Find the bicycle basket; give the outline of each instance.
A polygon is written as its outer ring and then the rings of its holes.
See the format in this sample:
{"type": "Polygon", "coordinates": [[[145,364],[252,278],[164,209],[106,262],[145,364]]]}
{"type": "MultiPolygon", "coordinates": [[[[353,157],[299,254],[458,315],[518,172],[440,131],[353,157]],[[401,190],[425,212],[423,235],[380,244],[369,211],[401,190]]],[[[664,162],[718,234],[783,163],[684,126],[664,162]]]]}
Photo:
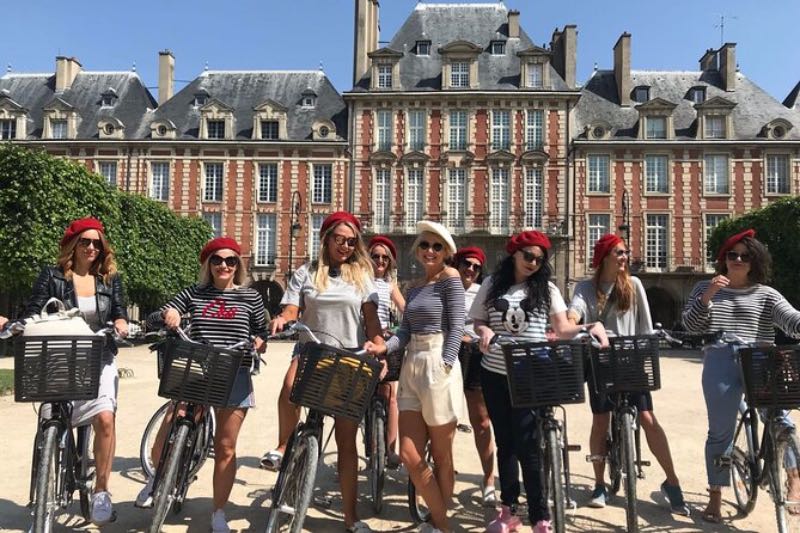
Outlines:
{"type": "Polygon", "coordinates": [[[354,421],[360,421],[373,394],[377,385],[381,368],[381,363],[370,356],[356,355],[348,351],[322,344],[306,343],[301,351],[298,369],[294,382],[291,397],[293,403],[317,410],[324,414],[332,416],[341,416],[354,421]]]}
{"type": "Polygon", "coordinates": [[[585,398],[583,361],[588,351],[588,344],[577,341],[563,341],[554,343],[543,342],[537,343],[502,344],[512,406],[518,408],[530,408],[578,403],[583,403],[585,398]]]}
{"type": "Polygon", "coordinates": [[[188,342],[177,338],[170,338],[166,341],[164,355],[164,364],[160,379],[159,396],[181,402],[187,402],[218,407],[227,407],[233,384],[240,367],[244,356],[243,352],[216,347],[211,345],[188,342]]]}
{"type": "Polygon", "coordinates": [[[80,400],[91,400],[97,397],[102,364],[102,354],[105,341],[105,337],[84,335],[51,337],[41,336],[15,337],[14,342],[15,364],[14,368],[15,402],[54,402],[80,400]]]}
{"type": "Polygon", "coordinates": [[[750,407],[788,409],[800,408],[800,346],[777,346],[760,348],[743,348],[739,350],[739,354],[742,370],[747,402],[750,407]]]}
{"type": "Polygon", "coordinates": [[[609,338],[609,347],[605,349],[594,350],[591,359],[591,369],[595,390],[599,395],[653,391],[660,389],[659,347],[660,343],[659,337],[652,335],[645,336],[625,336],[609,338]]]}
{"type": "Polygon", "coordinates": [[[398,381],[405,354],[405,350],[399,350],[386,355],[387,369],[387,373],[382,382],[398,381]]]}

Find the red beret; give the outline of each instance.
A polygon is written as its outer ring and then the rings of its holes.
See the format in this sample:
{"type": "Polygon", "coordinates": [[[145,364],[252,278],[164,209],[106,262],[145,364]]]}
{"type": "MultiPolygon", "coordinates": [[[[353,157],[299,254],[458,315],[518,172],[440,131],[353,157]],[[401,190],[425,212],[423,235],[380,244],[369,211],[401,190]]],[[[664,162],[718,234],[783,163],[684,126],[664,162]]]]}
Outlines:
{"type": "Polygon", "coordinates": [[[718,255],[718,261],[724,261],[724,257],[726,253],[730,250],[739,242],[745,238],[753,238],[755,235],[755,229],[749,229],[732,236],[727,239],[720,249],[718,255]]]}
{"type": "Polygon", "coordinates": [[[352,224],[360,233],[361,229],[361,222],[352,214],[345,211],[337,211],[325,218],[320,229],[320,236],[324,235],[330,228],[342,222],[346,222],[352,224]]]}
{"type": "Polygon", "coordinates": [[[104,233],[104,227],[101,221],[92,217],[87,217],[80,219],[74,220],[66,229],[60,243],[62,247],[73,238],[85,231],[94,229],[101,233],[104,233]]]}
{"type": "Polygon", "coordinates": [[[487,260],[485,254],[481,248],[473,246],[468,246],[470,247],[465,247],[458,250],[455,256],[455,261],[457,262],[467,258],[472,258],[478,260],[483,266],[487,260]]]}
{"type": "Polygon", "coordinates": [[[386,247],[389,251],[394,259],[396,260],[397,257],[396,248],[394,244],[391,239],[385,236],[381,235],[377,235],[372,237],[368,245],[368,249],[371,250],[374,246],[379,245],[386,247]]]}
{"type": "Polygon", "coordinates": [[[602,261],[615,246],[623,241],[621,238],[613,234],[605,234],[598,239],[595,244],[591,264],[592,268],[598,268],[602,261]]]}
{"type": "Polygon", "coordinates": [[[531,230],[529,231],[525,231],[513,236],[507,241],[506,250],[509,255],[513,255],[517,251],[523,248],[531,246],[538,246],[543,249],[547,250],[551,247],[551,243],[546,235],[537,231],[531,230]]]}
{"type": "Polygon", "coordinates": [[[219,237],[211,240],[202,248],[200,255],[200,264],[204,263],[212,253],[222,249],[229,249],[233,251],[238,255],[241,255],[241,250],[239,244],[234,239],[227,237],[219,237]]]}

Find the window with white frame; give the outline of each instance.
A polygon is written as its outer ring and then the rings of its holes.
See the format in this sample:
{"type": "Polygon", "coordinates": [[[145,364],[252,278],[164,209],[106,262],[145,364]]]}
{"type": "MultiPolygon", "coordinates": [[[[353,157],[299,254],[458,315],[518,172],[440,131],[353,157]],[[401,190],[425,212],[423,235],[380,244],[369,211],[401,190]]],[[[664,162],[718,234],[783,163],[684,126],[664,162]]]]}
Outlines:
{"type": "Polygon", "coordinates": [[[704,156],[704,166],[703,170],[704,178],[704,191],[708,194],[729,194],[729,169],[728,156],[723,154],[712,154],[704,156]]]}
{"type": "Polygon", "coordinates": [[[0,139],[5,140],[10,140],[16,138],[16,119],[4,119],[0,121],[0,139]]]}
{"type": "Polygon", "coordinates": [[[587,251],[590,261],[594,245],[602,236],[610,232],[611,217],[610,214],[594,213],[596,214],[589,214],[587,222],[587,251]]]}
{"type": "Polygon", "coordinates": [[[704,87],[694,87],[691,92],[691,98],[692,102],[696,104],[700,104],[704,102],[706,98],[706,91],[704,87]]]}
{"type": "Polygon", "coordinates": [[[663,269],[667,268],[668,255],[667,248],[668,215],[664,214],[648,214],[646,217],[646,266],[650,268],[656,268],[663,269]]]}
{"type": "Polygon", "coordinates": [[[491,55],[504,55],[506,51],[506,41],[492,41],[490,47],[491,55]]]}
{"type": "Polygon", "coordinates": [[[531,63],[527,65],[527,87],[532,88],[538,88],[543,87],[544,79],[544,63],[531,63]]]}
{"type": "Polygon", "coordinates": [[[643,103],[649,101],[650,97],[650,88],[647,86],[641,86],[634,88],[633,95],[633,100],[639,103],[643,103]]]}
{"type": "Polygon", "coordinates": [[[418,221],[422,220],[424,209],[424,173],[422,169],[409,169],[407,174],[406,201],[406,228],[413,229],[418,221]]]}
{"type": "Polygon", "coordinates": [[[262,140],[275,140],[279,139],[279,121],[275,120],[262,120],[261,123],[261,136],[262,140]]]}
{"type": "Polygon", "coordinates": [[[278,163],[261,163],[259,167],[258,192],[257,197],[257,202],[277,202],[278,163]]]}
{"type": "Polygon", "coordinates": [[[467,146],[467,124],[468,116],[466,111],[462,110],[452,110],[449,115],[449,146],[450,150],[466,150],[467,146]]]}
{"type": "Polygon", "coordinates": [[[222,201],[223,187],[223,163],[206,163],[204,166],[204,189],[203,202],[218,202],[222,201]]]}
{"type": "Polygon", "coordinates": [[[724,139],[726,136],[726,117],[718,115],[709,115],[704,118],[705,128],[704,137],[708,139],[724,139]]]}
{"type": "Polygon", "coordinates": [[[509,169],[504,167],[496,167],[491,170],[490,193],[490,227],[503,231],[509,227],[510,188],[509,169]]]}
{"type": "Polygon", "coordinates": [[[646,128],[646,139],[653,139],[658,140],[667,138],[667,121],[666,117],[660,116],[649,116],[645,118],[646,128]]]}
{"type": "Polygon", "coordinates": [[[789,165],[789,156],[785,154],[771,154],[767,156],[767,176],[766,180],[767,194],[790,194],[789,165]]]}
{"type": "Polygon", "coordinates": [[[316,260],[318,257],[321,244],[320,239],[320,233],[323,222],[327,215],[323,214],[312,214],[311,217],[310,224],[309,255],[312,260],[316,260]]]}
{"type": "Polygon", "coordinates": [[[705,240],[704,247],[706,251],[706,261],[712,268],[716,259],[715,254],[711,251],[708,250],[708,244],[712,232],[720,223],[729,218],[729,215],[724,213],[707,213],[705,216],[705,240]]]}
{"type": "Polygon", "coordinates": [[[388,231],[389,227],[391,212],[391,169],[379,169],[376,171],[375,188],[375,215],[374,223],[376,231],[388,231]]]}
{"type": "Polygon", "coordinates": [[[423,110],[411,110],[408,112],[409,132],[409,149],[412,151],[423,151],[426,143],[426,129],[427,113],[423,110]]]}
{"type": "Polygon", "coordinates": [[[67,121],[62,119],[55,119],[50,121],[51,137],[53,139],[67,139],[67,121]]]}
{"type": "Polygon", "coordinates": [[[451,63],[451,87],[458,88],[468,88],[470,85],[470,62],[466,61],[459,61],[451,63]]]}
{"type": "Polygon", "coordinates": [[[542,224],[543,204],[543,173],[541,167],[529,167],[525,169],[524,188],[524,225],[528,228],[541,228],[542,224]]]}
{"type": "Polygon", "coordinates": [[[219,212],[204,212],[202,216],[205,221],[211,226],[214,238],[222,236],[222,214],[219,212]]]}
{"type": "Polygon", "coordinates": [[[429,56],[431,47],[431,41],[416,41],[416,55],[421,56],[429,56]]]}
{"type": "Polygon", "coordinates": [[[527,150],[542,150],[544,143],[544,111],[540,109],[530,109],[527,111],[526,122],[526,140],[527,150]]]}
{"type": "Polygon", "coordinates": [[[609,177],[610,169],[610,157],[605,154],[591,154],[587,157],[588,161],[588,175],[587,179],[588,187],[588,192],[593,193],[610,193],[610,181],[609,177]]]}
{"type": "Polygon", "coordinates": [[[207,127],[208,139],[225,139],[225,120],[215,120],[207,119],[207,127]]]}
{"type": "Polygon", "coordinates": [[[169,196],[170,176],[170,166],[169,162],[151,162],[151,169],[150,198],[159,201],[167,201],[169,196]]]}
{"type": "Polygon", "coordinates": [[[668,156],[664,155],[646,155],[645,158],[646,193],[668,193],[668,156]]]}
{"type": "Polygon", "coordinates": [[[274,265],[276,256],[277,226],[276,214],[257,214],[256,243],[256,253],[255,264],[259,266],[274,265]]]}
{"type": "Polygon", "coordinates": [[[510,111],[506,110],[494,110],[492,113],[492,150],[506,150],[510,149],[510,111]]]}
{"type": "Polygon", "coordinates": [[[332,165],[328,164],[315,164],[313,168],[313,184],[312,203],[330,203],[332,198],[332,165]]]}
{"type": "Polygon", "coordinates": [[[467,185],[466,176],[466,169],[462,168],[451,168],[448,173],[447,194],[447,202],[448,224],[451,228],[462,229],[465,227],[467,185]]]}
{"type": "Polygon", "coordinates": [[[377,113],[377,151],[391,151],[392,145],[392,129],[393,125],[392,114],[391,110],[379,110],[377,113]]]}
{"type": "Polygon", "coordinates": [[[117,186],[117,162],[104,162],[99,162],[99,172],[105,179],[108,184],[113,186],[117,186]]]}
{"type": "Polygon", "coordinates": [[[392,72],[393,68],[391,64],[380,64],[377,66],[378,84],[378,88],[382,88],[387,89],[392,88],[392,72]]]}

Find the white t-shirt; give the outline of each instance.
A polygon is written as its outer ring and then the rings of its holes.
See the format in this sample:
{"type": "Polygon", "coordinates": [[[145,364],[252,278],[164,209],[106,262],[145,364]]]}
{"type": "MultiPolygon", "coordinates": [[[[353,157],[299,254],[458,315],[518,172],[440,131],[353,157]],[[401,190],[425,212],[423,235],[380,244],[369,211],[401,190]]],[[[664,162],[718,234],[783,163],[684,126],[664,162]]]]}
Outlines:
{"type": "MultiPolygon", "coordinates": [[[[527,296],[527,291],[525,283],[514,285],[488,309],[485,304],[487,295],[492,285],[492,277],[485,279],[469,311],[469,316],[473,319],[487,323],[494,332],[513,336],[518,340],[530,342],[546,342],[545,334],[551,315],[566,311],[566,304],[559,290],[552,282],[548,282],[550,294],[550,312],[546,314],[539,310],[525,310],[520,305],[527,296]]],[[[491,345],[489,353],[482,356],[482,365],[484,369],[503,375],[507,374],[502,348],[498,345],[491,345]]]]}
{"type": "Polygon", "coordinates": [[[470,310],[481,286],[479,283],[472,283],[469,288],[465,289],[465,309],[467,314],[465,322],[465,334],[475,335],[473,319],[469,316],[470,310]]]}

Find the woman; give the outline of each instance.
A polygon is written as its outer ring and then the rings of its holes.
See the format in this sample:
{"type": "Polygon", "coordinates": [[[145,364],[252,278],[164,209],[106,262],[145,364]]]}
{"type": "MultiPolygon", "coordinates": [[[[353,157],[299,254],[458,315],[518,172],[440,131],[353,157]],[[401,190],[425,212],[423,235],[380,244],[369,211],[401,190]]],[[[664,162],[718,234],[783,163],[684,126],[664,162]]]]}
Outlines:
{"type": "MultiPolygon", "coordinates": [[[[487,507],[496,507],[496,500],[494,472],[495,452],[491,429],[491,423],[481,388],[481,355],[480,348],[472,339],[477,336],[472,319],[467,317],[465,321],[465,332],[459,352],[459,360],[464,370],[464,391],[467,402],[468,412],[476,446],[483,470],[483,478],[481,482],[482,504],[487,507]]],[[[455,264],[461,278],[465,296],[465,309],[468,313],[480,288],[479,278],[487,257],[480,247],[465,247],[458,250],[455,256],[455,264]]]]}
{"type": "MultiPolygon", "coordinates": [[[[405,306],[405,300],[396,283],[396,249],[394,243],[387,236],[377,235],[372,238],[368,245],[369,254],[373,264],[374,281],[378,298],[378,314],[384,338],[388,338],[392,335],[389,330],[391,324],[392,310],[403,313],[405,306]]],[[[397,469],[401,462],[396,450],[398,431],[397,381],[389,382],[384,393],[388,400],[387,426],[387,468],[397,469]]]]}
{"type": "MultiPolygon", "coordinates": [[[[543,495],[541,475],[541,449],[537,432],[537,416],[535,410],[512,407],[509,393],[504,356],[500,346],[490,343],[496,334],[511,335],[523,342],[545,342],[548,322],[560,339],[573,338],[582,328],[568,322],[565,303],[559,289],[549,280],[552,272],[547,258],[551,244],[546,235],[536,231],[525,231],[510,238],[506,246],[507,256],[497,267],[492,276],[484,281],[470,310],[484,355],[482,361],[481,386],[495,435],[501,491],[501,510],[487,528],[489,533],[504,533],[518,528],[522,521],[515,514],[520,493],[519,474],[520,465],[527,496],[529,519],[534,526],[533,533],[545,533],[551,530],[548,504],[543,495]]],[[[607,338],[602,324],[591,324],[588,329],[606,345],[607,338]]]]}
{"type": "MultiPolygon", "coordinates": [[[[629,252],[622,239],[612,234],[605,234],[596,242],[591,265],[595,270],[594,278],[578,282],[567,315],[574,323],[599,322],[608,330],[619,336],[643,335],[652,334],[651,314],[644,287],[639,279],[630,275],[628,266],[629,252]]],[[[667,438],[653,412],[653,402],[650,392],[629,395],[631,403],[638,408],[641,426],[644,430],[649,448],[666,474],[666,479],[660,486],[669,501],[673,514],[689,515],[674,467],[667,438]]],[[[590,401],[593,417],[590,439],[590,450],[592,455],[603,456],[607,453],[606,440],[613,403],[607,398],[601,398],[590,385],[590,401]]],[[[604,480],[605,462],[594,462],[595,484],[589,507],[604,508],[608,499],[608,492],[604,480]]]]}
{"type": "MultiPolygon", "coordinates": [[[[272,333],[283,330],[287,322],[297,320],[302,311],[302,322],[316,333],[322,342],[357,350],[366,343],[365,334],[375,344],[384,345],[378,314],[378,299],[372,277],[373,268],[361,238],[361,225],[358,219],[348,212],[335,212],[327,217],[321,226],[319,259],[301,266],[293,275],[281,303],[284,309],[269,323],[272,333]]],[[[367,524],[358,520],[356,508],[357,494],[358,456],[356,446],[358,423],[336,416],[335,429],[338,458],[337,462],[342,496],[345,527],[348,532],[363,533],[371,531],[367,524]]],[[[278,469],[289,438],[299,421],[299,408],[289,401],[299,359],[294,357],[287,372],[279,398],[279,446],[262,457],[262,465],[270,469],[278,469]]],[[[302,332],[298,346],[309,340],[302,332]]]]}
{"type": "Polygon", "coordinates": [[[373,353],[390,352],[406,348],[406,354],[399,381],[398,402],[400,413],[400,455],[418,494],[423,498],[431,512],[431,523],[438,531],[450,531],[446,513],[452,501],[455,478],[453,463],[453,442],[463,388],[458,353],[464,330],[464,293],[458,272],[447,264],[457,250],[451,235],[443,225],[430,221],[422,221],[417,224],[418,236],[413,246],[415,257],[424,269],[424,277],[413,282],[407,293],[407,304],[400,329],[383,347],[367,344],[366,348],[373,353]],[[435,467],[432,472],[425,459],[424,449],[429,439],[435,467]]]}
{"type": "MultiPolygon", "coordinates": [[[[92,330],[99,330],[112,321],[119,337],[127,337],[128,329],[127,313],[122,283],[117,271],[114,251],[106,238],[103,224],[95,218],[88,217],[73,221],[66,229],[60,244],[57,266],[45,268],[38,277],[24,315],[28,317],[41,312],[49,298],[58,298],[68,307],[78,307],[92,330]]],[[[94,492],[91,502],[91,520],[97,526],[113,521],[115,515],[108,486],[116,446],[115,415],[117,407],[118,375],[115,359],[117,348],[112,339],[104,350],[98,397],[94,400],[74,402],[72,420],[75,427],[91,421],[95,433],[94,450],[96,465],[94,492]]]]}
{"type": "MultiPolygon", "coordinates": [[[[779,292],[764,284],[770,279],[771,257],[765,246],[755,238],[755,230],[749,229],[728,238],[719,251],[716,264],[717,273],[711,280],[701,281],[695,286],[683,311],[683,323],[688,331],[698,333],[711,333],[722,330],[736,335],[747,342],[774,343],[776,326],[794,338],[800,337],[800,313],[779,292]]],[[[744,391],[734,347],[708,344],[704,349],[702,385],[707,408],[709,429],[705,447],[705,453],[710,499],[703,513],[704,520],[716,523],[721,522],[721,488],[730,485],[729,467],[718,463],[717,458],[725,453],[732,443],[738,409],[744,391]]],[[[800,500],[800,481],[794,457],[787,466],[790,500],[800,500]]],[[[787,415],[784,423],[794,426],[787,415]]]]}
{"type": "MultiPolygon", "coordinates": [[[[239,244],[231,238],[221,237],[210,240],[200,252],[201,267],[198,284],[185,289],[160,309],[165,327],[174,330],[180,325],[182,315],[189,313],[192,325],[190,334],[193,339],[221,347],[231,346],[255,336],[255,349],[262,352],[266,346],[263,340],[266,335],[266,313],[261,295],[252,288],[241,286],[245,280],[245,273],[240,256],[241,252],[239,244]]],[[[230,532],[224,510],[234,482],[236,470],[236,445],[239,433],[249,408],[256,406],[249,368],[240,368],[232,386],[228,407],[215,409],[217,423],[214,444],[213,511],[211,518],[212,533],[226,533],[230,532]]],[[[172,416],[170,411],[162,424],[152,453],[153,463],[157,465],[172,416]]],[[[137,505],[144,507],[151,505],[152,478],[137,498],[137,505]]]]}

